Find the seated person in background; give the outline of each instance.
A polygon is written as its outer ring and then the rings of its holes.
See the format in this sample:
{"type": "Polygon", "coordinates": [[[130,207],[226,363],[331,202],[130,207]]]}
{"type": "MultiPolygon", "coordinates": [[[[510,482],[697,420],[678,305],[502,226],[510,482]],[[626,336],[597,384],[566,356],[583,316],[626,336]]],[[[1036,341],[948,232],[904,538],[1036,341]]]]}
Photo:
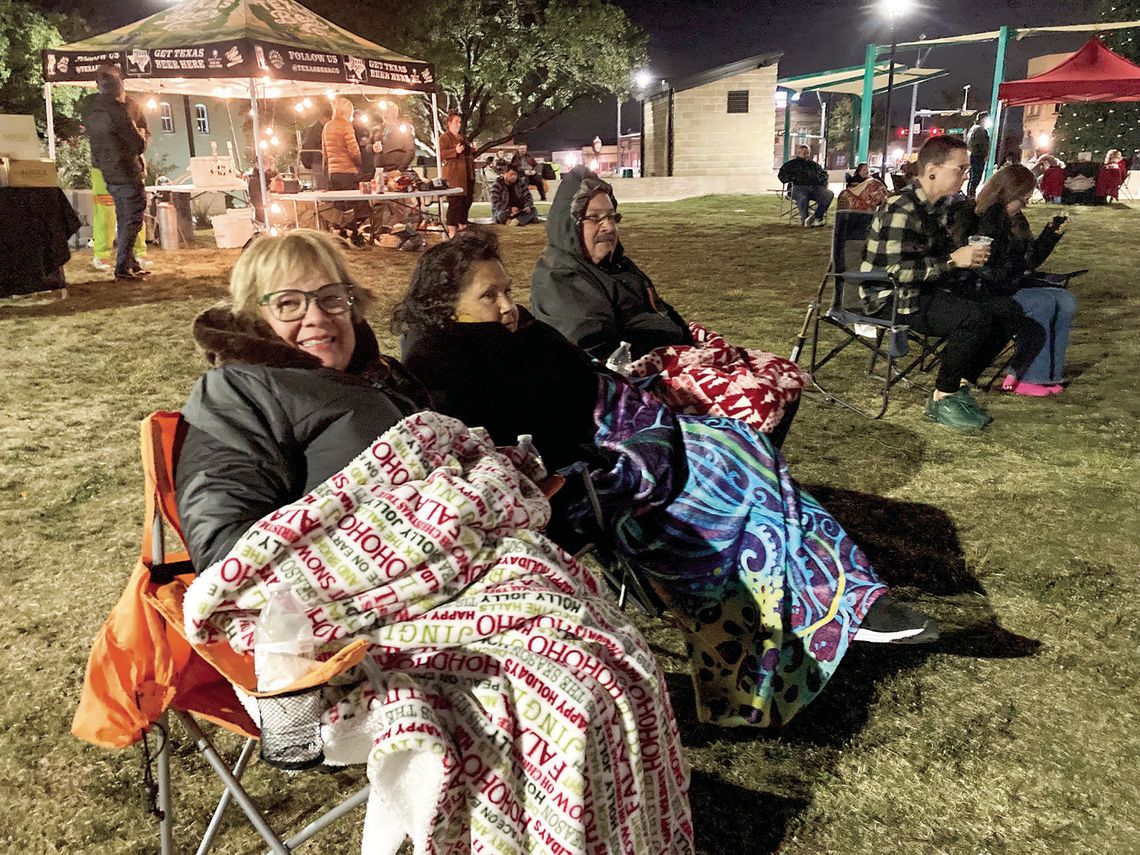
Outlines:
{"type": "MultiPolygon", "coordinates": [[[[1067,289],[1041,285],[1035,276],[1036,268],[1044,262],[1059,241],[1064,229],[1064,222],[1051,221],[1034,240],[1028,221],[1022,212],[1033,192],[1035,183],[1032,172],[1024,166],[1015,164],[1001,168],[979,191],[974,212],[967,211],[955,224],[955,229],[963,238],[972,233],[993,238],[988,262],[976,272],[982,297],[1012,297],[1022,308],[1027,316],[1037,322],[1045,332],[1045,344],[1032,359],[1015,358],[1016,364],[1024,366],[1019,374],[1011,369],[1001,388],[1021,395],[1040,396],[1060,393],[1067,345],[1077,300],[1067,289]]],[[[1019,335],[1016,345],[1019,352],[1026,346],[1019,335]]]]}
{"type": "Polygon", "coordinates": [[[809,146],[799,146],[796,150],[796,156],[781,166],[777,176],[781,183],[791,185],[791,196],[797,206],[803,226],[821,227],[828,208],[835,195],[828,188],[828,173],[812,159],[809,146]],[[810,213],[809,204],[815,202],[814,217],[810,213]]]}
{"type": "MultiPolygon", "coordinates": [[[[941,135],[925,142],[918,155],[918,183],[901,191],[875,214],[864,252],[862,271],[887,271],[902,287],[896,308],[900,321],[920,333],[947,337],[933,391],[925,406],[925,416],[939,424],[959,430],[979,430],[992,420],[968,389],[1014,335],[1023,336],[1025,350],[1012,366],[1019,377],[1043,344],[1044,332],[1039,325],[1026,319],[1019,305],[1007,297],[982,302],[957,293],[959,270],[976,270],[988,260],[989,248],[982,246],[960,246],[950,231],[951,207],[947,200],[959,191],[971,163],[964,141],[941,135]]],[[[859,287],[867,313],[889,317],[892,291],[879,285],[859,287]]]]}
{"type": "Polygon", "coordinates": [[[534,187],[538,190],[541,201],[546,201],[546,179],[543,173],[543,164],[540,164],[533,155],[527,154],[523,163],[523,173],[530,186],[534,187]]]}
{"type": "Polygon", "coordinates": [[[182,412],[188,428],[175,473],[178,506],[198,579],[186,593],[187,612],[244,653],[268,583],[285,578],[321,638],[320,657],[364,637],[384,679],[325,688],[321,736],[325,761],[334,766],[365,762],[374,794],[365,817],[362,851],[393,851],[410,835],[416,852],[522,851],[619,852],[630,835],[654,852],[693,852],[687,769],[663,676],[645,640],[588,571],[536,531],[549,519],[549,503],[519,468],[527,461],[513,449],[497,452],[484,435],[436,413],[417,411],[423,391],[395,361],[382,356],[364,314],[373,298],[358,286],[329,236],[298,229],[280,237],[262,236],[239,258],[231,277],[229,305],[208,310],[195,321],[194,334],[212,367],[196,384],[182,412]],[[522,715],[543,707],[554,717],[559,737],[543,739],[522,715]],[[562,786],[570,803],[523,799],[523,792],[551,792],[562,786]],[[406,809],[407,793],[415,793],[418,809],[406,809]],[[653,799],[622,798],[628,788],[653,799]],[[652,769],[638,757],[661,757],[652,769]],[[223,564],[246,572],[222,573],[223,564]]]}
{"type": "Polygon", "coordinates": [[[888,197],[889,192],[885,184],[870,175],[868,163],[860,163],[856,167],[852,175],[848,177],[846,189],[840,193],[837,202],[837,210],[875,211],[888,197]]]}
{"type": "MultiPolygon", "coordinates": [[[[785,723],[820,691],[853,640],[916,642],[936,635],[933,621],[883,596],[885,589],[866,559],[829,514],[795,484],[771,442],[744,423],[730,418],[674,415],[657,400],[608,370],[514,303],[494,234],[468,232],[425,253],[394,316],[393,329],[403,334],[402,350],[407,368],[425,384],[440,411],[488,429],[497,443],[528,433],[551,469],[577,463],[596,486],[606,529],[616,549],[647,577],[685,629],[700,720],[728,726],[785,723]]],[[[567,514],[581,536],[589,533],[590,503],[581,493],[567,500],[567,514]]]]}
{"type": "Polygon", "coordinates": [[[531,302],[535,316],[600,361],[607,361],[623,341],[629,344],[632,376],[657,375],[661,381],[655,388],[670,405],[689,413],[717,412],[746,420],[781,445],[793,418],[806,377],[796,364],[762,351],[734,347],[703,325],[689,323],[658,294],[650,278],[624,253],[617,228],[621,218],[611,186],[580,165],[563,177],[551,206],[546,225],[548,243],[531,276],[531,302]],[[725,409],[722,405],[730,398],[739,409],[725,409]]]}
{"type": "Polygon", "coordinates": [[[515,226],[527,225],[536,222],[538,217],[528,183],[525,179],[520,180],[517,164],[511,162],[492,184],[490,191],[490,199],[494,223],[515,226]]]}

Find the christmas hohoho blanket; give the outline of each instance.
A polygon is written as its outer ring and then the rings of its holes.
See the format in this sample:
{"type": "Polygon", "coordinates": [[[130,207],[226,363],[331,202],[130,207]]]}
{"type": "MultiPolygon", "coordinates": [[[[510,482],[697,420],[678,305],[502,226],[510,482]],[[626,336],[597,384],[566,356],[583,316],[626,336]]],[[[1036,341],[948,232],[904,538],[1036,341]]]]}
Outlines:
{"type": "Polygon", "coordinates": [[[674,413],[690,415],[717,415],[741,420],[763,434],[771,433],[780,422],[790,404],[798,400],[809,378],[796,363],[767,352],[730,345],[721,335],[697,323],[689,323],[694,344],[666,346],[654,349],[630,364],[630,377],[637,378],[655,376],[658,382],[652,389],[674,413]]]}
{"type": "Polygon", "coordinates": [[[361,635],[371,640],[370,654],[383,670],[383,686],[362,681],[323,689],[328,703],[321,727],[327,763],[366,763],[371,788],[361,849],[368,853],[394,853],[407,836],[420,853],[686,853],[692,849],[687,770],[663,677],[646,643],[587,569],[534,530],[546,525],[550,507],[538,488],[518,470],[529,465],[519,450],[496,451],[486,432],[427,411],[399,422],[338,473],[301,499],[266,516],[247,531],[226,558],[206,570],[189,588],[184,605],[187,633],[193,642],[225,637],[237,651],[250,651],[258,611],[266,601],[268,583],[284,579],[303,605],[326,655],[361,635]]]}

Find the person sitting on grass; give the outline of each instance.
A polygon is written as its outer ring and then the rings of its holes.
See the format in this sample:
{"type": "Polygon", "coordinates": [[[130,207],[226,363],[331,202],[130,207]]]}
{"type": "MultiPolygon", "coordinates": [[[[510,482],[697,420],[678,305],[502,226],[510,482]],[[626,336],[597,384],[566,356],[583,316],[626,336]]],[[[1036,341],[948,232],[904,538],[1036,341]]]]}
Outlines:
{"type": "Polygon", "coordinates": [[[803,145],[797,147],[795,157],[781,166],[777,178],[784,184],[791,185],[790,194],[798,209],[803,226],[822,227],[828,207],[834,198],[834,194],[828,187],[828,175],[825,169],[812,159],[810,147],[803,145]],[[814,216],[810,210],[810,203],[815,203],[814,216]]]}
{"type": "MultiPolygon", "coordinates": [[[[721,417],[675,415],[657,399],[599,365],[574,344],[515,304],[494,234],[471,231],[427,250],[393,316],[393,330],[401,333],[404,364],[428,389],[436,408],[471,425],[484,425],[498,444],[527,433],[550,468],[584,470],[596,489],[607,538],[658,593],[685,630],[700,720],[727,726],[784,724],[821,691],[853,641],[917,643],[937,637],[935,621],[891,599],[869,562],[838,522],[793,480],[782,457],[767,438],[742,421],[721,417]]],[[[596,536],[591,500],[571,482],[557,495],[577,538],[596,536]]]]}
{"type": "Polygon", "coordinates": [[[494,223],[515,226],[527,225],[537,221],[538,217],[528,183],[525,179],[520,181],[518,167],[513,161],[506,166],[490,188],[490,199],[494,223]]]}
{"type": "MultiPolygon", "coordinates": [[[[872,221],[861,267],[862,271],[886,271],[901,287],[896,308],[899,320],[918,333],[947,337],[933,391],[924,408],[925,417],[939,424],[961,431],[980,430],[993,420],[968,389],[1015,334],[1022,346],[1010,368],[1020,378],[1044,344],[1044,329],[1026,316],[1019,305],[1010,298],[974,299],[971,294],[961,295],[960,271],[982,268],[990,256],[989,246],[971,245],[960,246],[952,234],[950,197],[959,192],[971,162],[965,143],[956,137],[938,136],[927,141],[919,152],[917,183],[906,188],[877,210],[872,221]]],[[[878,284],[859,287],[866,313],[890,317],[892,289],[878,284]]]]}
{"type": "MultiPolygon", "coordinates": [[[[1038,323],[1046,333],[1046,343],[1031,360],[1015,359],[1017,363],[1026,365],[1019,375],[1011,370],[1003,383],[1002,389],[1021,395],[1039,397],[1060,393],[1069,336],[1077,302],[1075,296],[1065,288],[1047,286],[1037,279],[1036,271],[1057,245],[1064,231],[1064,218],[1058,218],[1045,227],[1035,239],[1023,211],[1035,189],[1034,174],[1024,166],[1014,164],[1001,168],[979,191],[974,211],[965,211],[955,226],[961,235],[978,234],[993,238],[987,263],[976,272],[983,297],[1013,299],[1021,306],[1027,316],[1038,323]]],[[[1019,351],[1026,345],[1020,335],[1016,344],[1019,351]]]]}
{"type": "Polygon", "coordinates": [[[383,356],[364,316],[373,299],[356,282],[329,235],[297,230],[253,242],[231,272],[229,304],[207,310],[195,320],[194,335],[212,367],[199,379],[181,413],[187,428],[175,472],[177,503],[197,577],[186,594],[186,620],[196,641],[209,629],[245,654],[269,585],[285,580],[320,640],[322,658],[363,637],[382,675],[323,689],[322,751],[329,766],[366,763],[373,793],[364,822],[362,852],[395,852],[407,835],[415,852],[634,852],[693,852],[693,831],[687,793],[689,775],[663,675],[642,635],[587,569],[537,531],[549,521],[550,505],[531,477],[543,474],[519,448],[496,450],[485,433],[421,408],[423,390],[394,360],[383,356]],[[557,791],[559,800],[523,796],[557,791]]]}
{"type": "Polygon", "coordinates": [[[691,414],[714,412],[746,420],[781,445],[797,409],[806,376],[795,363],[763,351],[736,347],[699,323],[689,323],[661,297],[650,278],[626,255],[617,228],[622,218],[611,186],[581,165],[564,177],[552,202],[546,226],[548,244],[531,275],[531,302],[535,317],[554,328],[601,362],[610,358],[623,342],[630,344],[631,376],[658,378],[654,389],[672,406],[691,414]]]}
{"type": "Polygon", "coordinates": [[[840,193],[836,204],[838,210],[874,211],[886,200],[890,194],[885,184],[871,176],[868,163],[859,163],[848,180],[846,188],[840,193]]]}

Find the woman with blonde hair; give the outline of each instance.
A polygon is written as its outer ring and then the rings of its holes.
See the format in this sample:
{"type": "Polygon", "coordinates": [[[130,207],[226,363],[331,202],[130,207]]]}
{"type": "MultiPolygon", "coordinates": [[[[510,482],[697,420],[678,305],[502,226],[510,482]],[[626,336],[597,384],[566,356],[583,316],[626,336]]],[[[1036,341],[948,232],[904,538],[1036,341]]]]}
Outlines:
{"type": "Polygon", "coordinates": [[[1045,329],[1045,344],[1019,375],[1008,373],[1002,388],[1018,394],[1038,397],[1061,392],[1066,351],[1077,300],[1067,289],[1041,285],[1036,275],[1037,267],[1045,261],[1059,241],[1064,231],[1064,217],[1055,217],[1035,239],[1023,212],[1035,187],[1034,173],[1022,165],[1009,165],[997,171],[977,194],[973,224],[967,232],[992,237],[990,260],[978,273],[978,286],[990,297],[1012,297],[1023,309],[1026,315],[1045,329]]]}
{"type": "Polygon", "coordinates": [[[333,118],[323,127],[321,145],[326,170],[329,175],[329,190],[355,190],[358,185],[358,178],[361,162],[361,152],[352,121],[354,107],[352,103],[347,97],[337,97],[333,103],[333,118]]]}

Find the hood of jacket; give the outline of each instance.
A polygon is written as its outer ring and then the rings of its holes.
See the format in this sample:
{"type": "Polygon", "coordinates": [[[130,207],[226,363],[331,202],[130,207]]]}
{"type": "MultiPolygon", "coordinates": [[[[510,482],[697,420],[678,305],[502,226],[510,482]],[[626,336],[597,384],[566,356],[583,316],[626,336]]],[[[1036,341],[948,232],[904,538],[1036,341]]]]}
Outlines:
{"type": "MultiPolygon", "coordinates": [[[[583,180],[587,177],[593,175],[586,167],[580,165],[575,167],[563,176],[551,205],[546,224],[547,238],[550,248],[569,255],[586,264],[592,264],[583,247],[580,235],[580,227],[574,220],[573,214],[574,204],[580,193],[583,180]]],[[[625,254],[619,237],[617,245],[609,261],[611,263],[618,261],[625,254]]],[[[611,190],[609,196],[616,210],[618,203],[611,190]]]]}
{"type": "MultiPolygon", "coordinates": [[[[232,364],[253,364],[273,367],[319,369],[323,367],[319,359],[286,344],[262,318],[235,314],[228,306],[216,306],[202,312],[193,322],[192,335],[211,368],[232,364]]],[[[351,361],[344,373],[361,374],[377,362],[384,361],[375,335],[366,321],[354,322],[356,344],[351,361]]]]}

